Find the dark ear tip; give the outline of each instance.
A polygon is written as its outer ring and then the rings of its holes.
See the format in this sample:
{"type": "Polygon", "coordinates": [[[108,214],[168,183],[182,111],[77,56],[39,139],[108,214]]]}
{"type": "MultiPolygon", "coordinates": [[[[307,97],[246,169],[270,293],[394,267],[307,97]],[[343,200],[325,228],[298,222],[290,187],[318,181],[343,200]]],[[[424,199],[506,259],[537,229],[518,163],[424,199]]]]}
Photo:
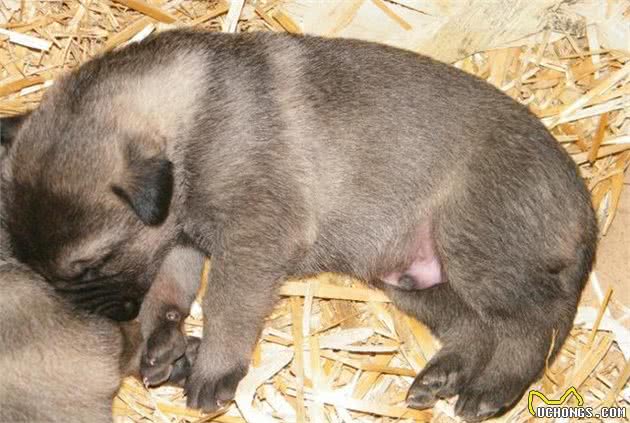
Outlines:
{"type": "Polygon", "coordinates": [[[144,223],[150,226],[157,226],[161,224],[165,221],[168,216],[168,209],[164,210],[165,211],[160,210],[156,210],[148,207],[145,211],[137,211],[137,212],[141,219],[144,223]]]}
{"type": "Polygon", "coordinates": [[[149,213],[140,218],[144,221],[144,223],[150,226],[157,226],[161,224],[165,221],[168,216],[168,213],[155,214],[149,213]]]}
{"type": "Polygon", "coordinates": [[[173,190],[173,186],[174,182],[173,178],[172,163],[165,159],[159,159],[154,158],[143,160],[133,164],[136,168],[132,169],[133,175],[132,180],[126,189],[119,186],[112,186],[112,191],[122,199],[127,202],[144,224],[151,226],[157,226],[164,222],[168,216],[173,190]]]}

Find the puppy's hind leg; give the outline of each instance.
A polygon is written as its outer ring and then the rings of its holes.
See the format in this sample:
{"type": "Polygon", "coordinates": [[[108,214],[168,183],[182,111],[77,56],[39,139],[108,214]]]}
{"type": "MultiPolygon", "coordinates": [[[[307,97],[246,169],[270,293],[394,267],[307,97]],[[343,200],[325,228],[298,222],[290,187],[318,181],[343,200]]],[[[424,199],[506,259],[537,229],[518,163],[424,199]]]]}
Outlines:
{"type": "Polygon", "coordinates": [[[479,421],[502,414],[514,405],[522,396],[533,381],[541,375],[547,363],[551,363],[571,329],[576,306],[576,296],[563,296],[541,305],[539,310],[532,309],[520,316],[497,319],[492,328],[498,341],[496,350],[487,366],[461,391],[455,407],[456,414],[470,422],[479,421]]]}
{"type": "Polygon", "coordinates": [[[544,364],[541,353],[549,348],[549,339],[546,328],[536,327],[543,333],[532,333],[519,321],[503,321],[500,329],[492,327],[497,335],[497,347],[487,366],[460,391],[455,407],[455,413],[468,422],[477,422],[503,413],[513,406],[521,397],[528,386],[541,372],[544,364]]]}
{"type": "MultiPolygon", "coordinates": [[[[548,357],[553,336],[556,350],[561,346],[572,324],[579,298],[591,268],[596,240],[596,225],[588,200],[571,204],[537,204],[533,199],[545,198],[533,193],[530,198],[525,188],[518,197],[508,190],[490,190],[478,188],[465,192],[445,204],[433,231],[440,257],[444,257],[448,283],[466,305],[476,314],[496,340],[496,347],[488,364],[460,390],[456,410],[458,415],[470,421],[482,420],[505,412],[541,373],[548,357]]],[[[487,181],[485,173],[477,182],[472,177],[467,180],[491,186],[493,181],[487,181]]],[[[567,202],[577,201],[576,197],[566,196],[567,202]]]]}
{"type": "Polygon", "coordinates": [[[440,399],[450,398],[460,393],[470,381],[479,375],[484,369],[495,349],[496,339],[493,332],[479,317],[452,289],[447,282],[428,289],[413,291],[398,289],[389,285],[380,285],[392,299],[395,305],[427,325],[443,344],[442,348],[427,364],[414,381],[408,392],[407,401],[411,407],[422,409],[431,407],[440,399]]]}

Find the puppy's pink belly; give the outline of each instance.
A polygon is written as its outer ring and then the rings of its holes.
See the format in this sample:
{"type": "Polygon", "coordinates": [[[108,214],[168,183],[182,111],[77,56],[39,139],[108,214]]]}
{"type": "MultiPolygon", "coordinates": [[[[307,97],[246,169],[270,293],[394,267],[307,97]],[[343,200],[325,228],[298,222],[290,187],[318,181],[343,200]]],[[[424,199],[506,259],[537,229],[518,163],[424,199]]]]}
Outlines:
{"type": "Polygon", "coordinates": [[[426,289],[443,282],[441,272],[441,267],[437,257],[433,257],[424,259],[416,260],[403,272],[394,272],[387,275],[381,280],[386,283],[403,289],[412,290],[426,289]]]}
{"type": "Polygon", "coordinates": [[[441,264],[435,251],[434,244],[431,234],[429,221],[424,223],[418,230],[415,246],[416,249],[413,255],[413,260],[407,269],[386,274],[382,279],[383,282],[406,290],[417,290],[429,288],[443,282],[445,278],[443,278],[441,264]]]}

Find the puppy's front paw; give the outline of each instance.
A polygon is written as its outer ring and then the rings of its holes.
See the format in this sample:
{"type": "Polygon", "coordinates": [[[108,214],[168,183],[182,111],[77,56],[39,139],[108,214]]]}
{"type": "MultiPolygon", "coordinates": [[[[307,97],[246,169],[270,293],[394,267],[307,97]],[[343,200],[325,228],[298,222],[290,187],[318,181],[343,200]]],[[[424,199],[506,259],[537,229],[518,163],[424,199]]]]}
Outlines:
{"type": "Polygon", "coordinates": [[[183,386],[186,380],[191,375],[192,367],[196,361],[200,340],[199,338],[188,336],[186,340],[187,345],[185,354],[173,363],[168,382],[179,386],[183,386]]]}
{"type": "MultiPolygon", "coordinates": [[[[214,412],[226,406],[234,397],[238,384],[247,373],[248,364],[240,363],[236,363],[226,371],[219,371],[211,369],[206,369],[199,359],[194,367],[191,375],[186,383],[185,389],[187,397],[187,407],[200,409],[206,412],[214,412]]],[[[212,356],[207,358],[212,360],[212,356]]]]}
{"type": "Polygon", "coordinates": [[[169,313],[166,320],[159,324],[148,339],[141,358],[140,371],[143,381],[146,386],[157,386],[167,381],[176,367],[185,367],[185,363],[181,360],[186,358],[185,355],[187,348],[187,344],[186,339],[180,328],[181,317],[177,312],[169,313]]]}

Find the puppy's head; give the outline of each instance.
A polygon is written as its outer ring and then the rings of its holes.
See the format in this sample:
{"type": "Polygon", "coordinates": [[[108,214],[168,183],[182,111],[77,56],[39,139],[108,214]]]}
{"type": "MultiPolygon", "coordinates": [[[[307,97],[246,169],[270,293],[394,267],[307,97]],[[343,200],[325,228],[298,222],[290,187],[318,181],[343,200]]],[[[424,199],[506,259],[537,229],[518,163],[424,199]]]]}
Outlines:
{"type": "MultiPolygon", "coordinates": [[[[84,100],[92,95],[90,91],[80,90],[71,97],[56,87],[35,111],[27,116],[2,120],[2,144],[4,151],[0,190],[3,196],[1,216],[9,236],[10,249],[16,257],[46,277],[57,289],[81,307],[117,320],[128,320],[134,318],[165,254],[177,236],[176,218],[169,212],[173,196],[174,180],[172,164],[166,157],[157,135],[120,124],[119,118],[110,113],[111,106],[84,100]]],[[[78,87],[65,85],[64,91],[78,87]]]]}
{"type": "Polygon", "coordinates": [[[47,91],[38,108],[24,118],[18,117],[4,123],[0,161],[2,199],[0,223],[6,224],[13,254],[52,281],[62,280],[54,285],[81,306],[119,320],[133,319],[164,257],[180,233],[174,206],[182,196],[180,179],[169,159],[176,154],[175,139],[183,138],[195,124],[201,96],[208,80],[204,45],[197,52],[190,33],[173,31],[104,55],[90,61],[58,80],[47,91]]]}

